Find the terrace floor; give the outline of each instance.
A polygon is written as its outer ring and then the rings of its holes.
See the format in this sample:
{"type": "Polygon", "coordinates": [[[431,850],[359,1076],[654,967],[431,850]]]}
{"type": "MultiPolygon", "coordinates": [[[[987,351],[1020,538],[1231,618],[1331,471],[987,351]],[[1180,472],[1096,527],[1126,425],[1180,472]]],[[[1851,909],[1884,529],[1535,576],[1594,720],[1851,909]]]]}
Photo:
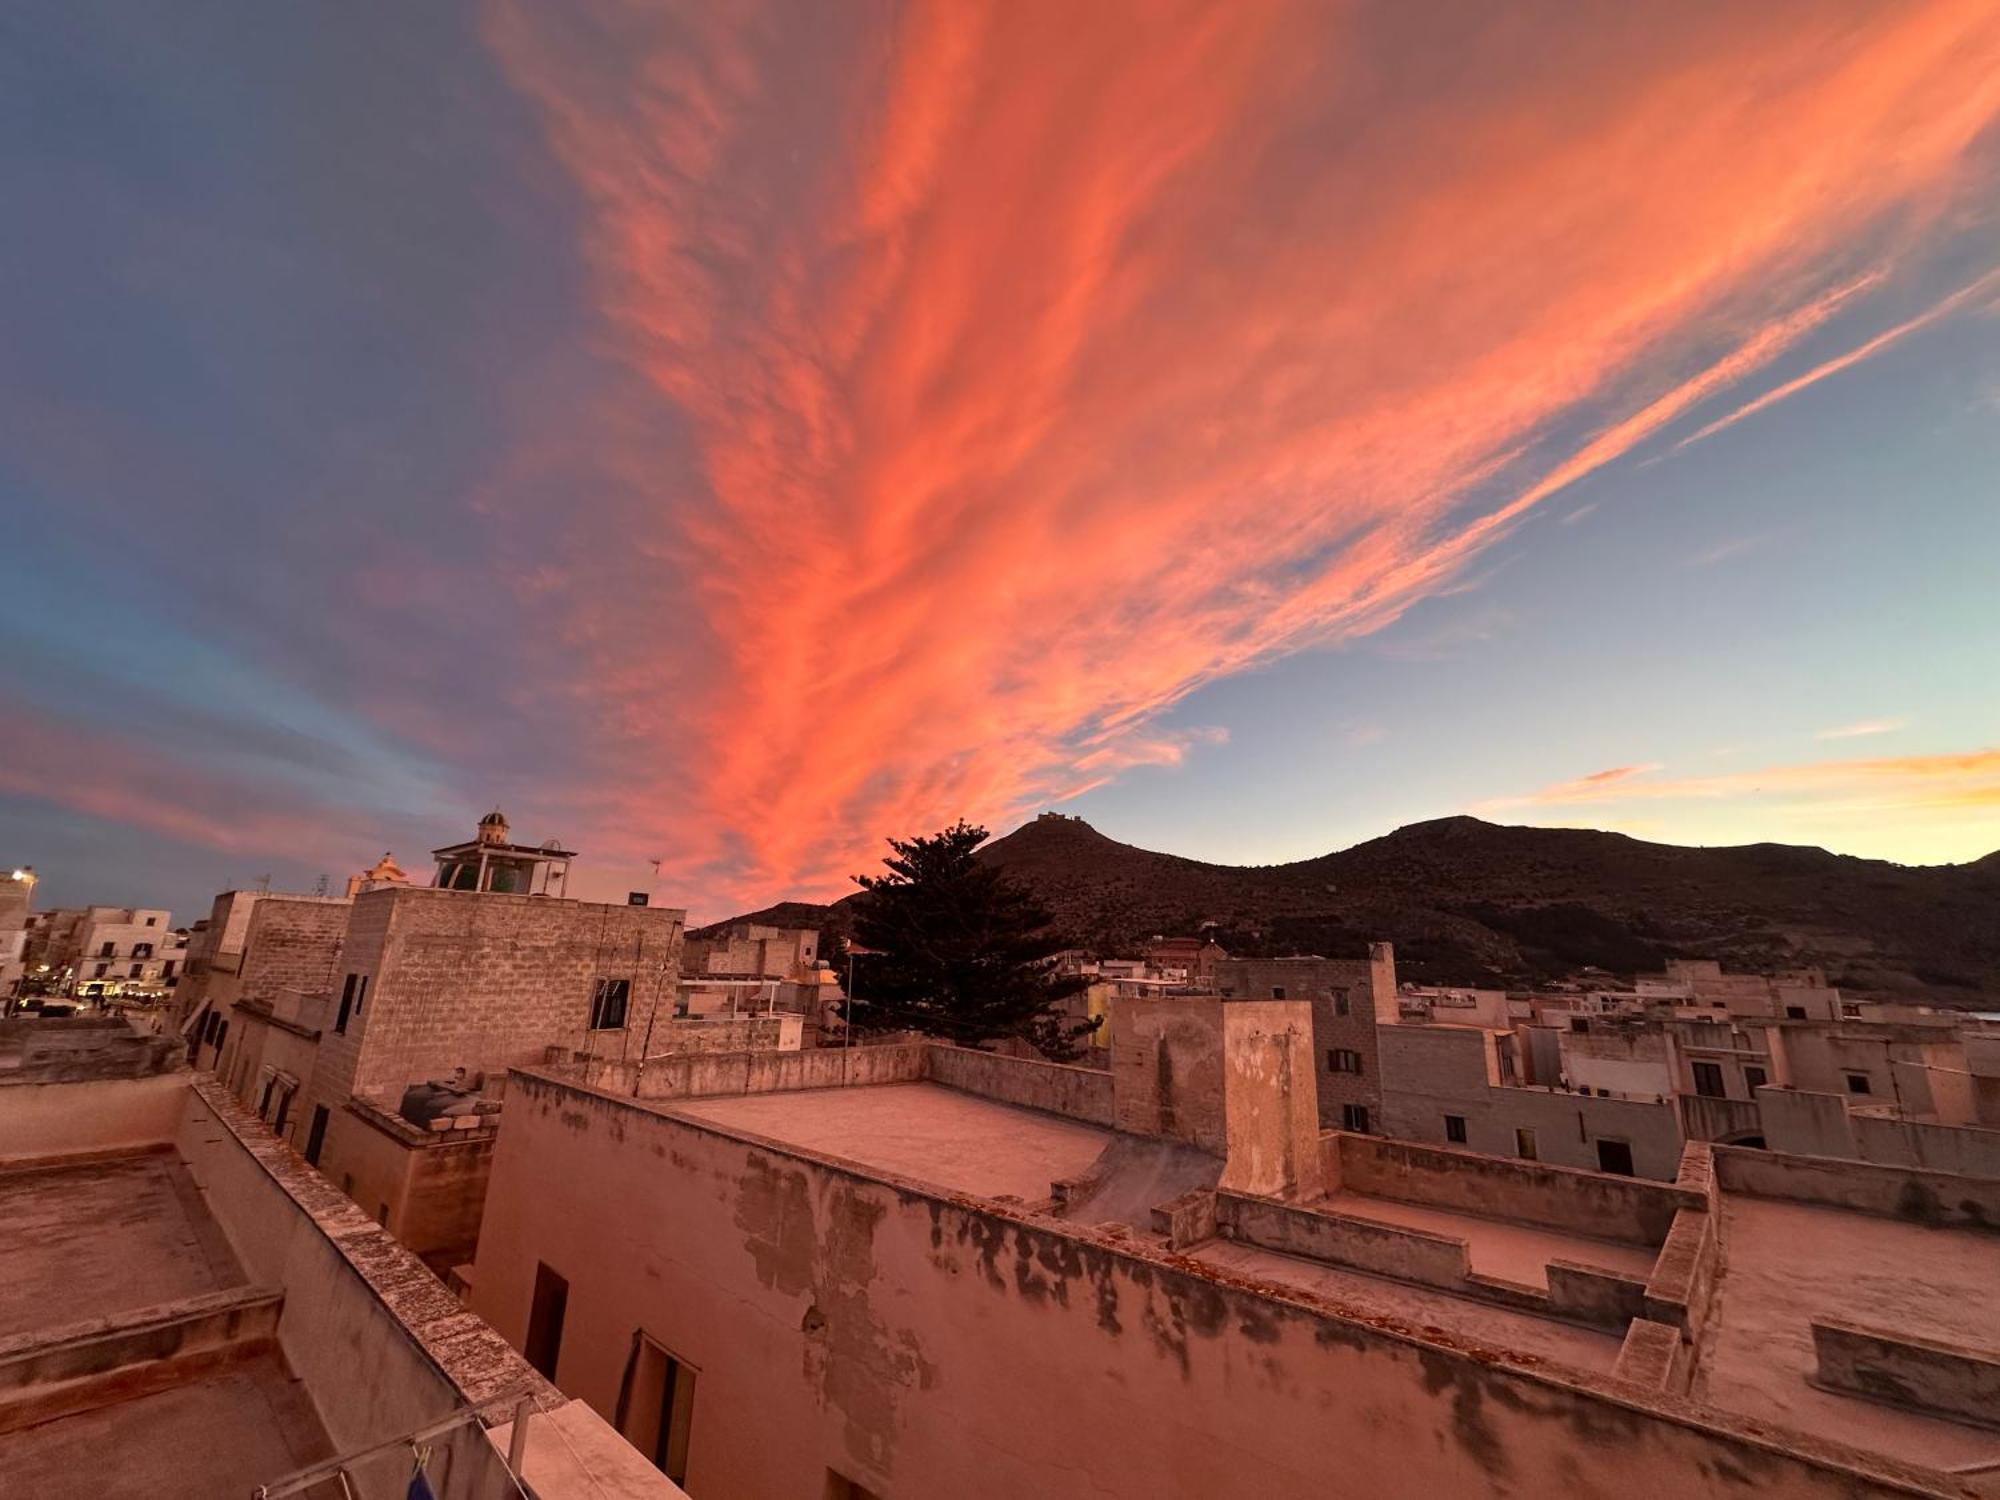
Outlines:
{"type": "MultiPolygon", "coordinates": [[[[44,1500],[159,1500],[249,1496],[257,1486],[332,1455],[332,1449],[299,1385],[274,1352],[263,1352],[183,1385],[43,1423],[0,1437],[0,1486],[7,1494],[44,1500]]],[[[339,1494],[321,1485],[308,1493],[307,1500],[339,1494]]]]}
{"type": "Polygon", "coordinates": [[[177,1154],[164,1150],[0,1171],[0,1264],[8,1268],[0,1281],[0,1331],[16,1333],[89,1321],[243,1284],[246,1280],[177,1154]]]}
{"type": "Polygon", "coordinates": [[[1996,1265],[2000,1265],[2000,1234],[1962,1229],[1937,1229],[1806,1204],[1725,1195],[1722,1206],[1722,1268],[1693,1394],[1723,1409],[1913,1462],[1948,1467],[2000,1459],[2000,1434],[1813,1387],[1808,1381],[1817,1365],[1810,1327],[1815,1318],[1836,1318],[1905,1334],[2000,1348],[2000,1303],[1992,1295],[1996,1265]]]}
{"type": "Polygon", "coordinates": [[[1109,1130],[926,1083],[900,1083],[674,1101],[666,1112],[749,1132],[796,1148],[852,1161],[868,1168],[969,1195],[1037,1203],[1049,1199],[1053,1181],[1083,1175],[1114,1137],[1109,1130]]]}
{"type": "Polygon", "coordinates": [[[1400,1228],[1421,1230],[1466,1241],[1473,1272],[1543,1289],[1547,1286],[1546,1265],[1551,1260],[1564,1260],[1645,1278],[1651,1275],[1657,1256],[1656,1250],[1553,1230],[1529,1227],[1491,1218],[1340,1190],[1315,1201],[1311,1206],[1400,1228]]]}

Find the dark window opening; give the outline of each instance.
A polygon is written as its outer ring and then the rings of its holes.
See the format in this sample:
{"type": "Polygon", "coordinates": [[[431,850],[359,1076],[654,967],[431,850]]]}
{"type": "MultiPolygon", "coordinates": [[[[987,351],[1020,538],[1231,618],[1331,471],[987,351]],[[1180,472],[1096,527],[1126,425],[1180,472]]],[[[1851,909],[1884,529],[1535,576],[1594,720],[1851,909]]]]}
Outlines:
{"type": "Polygon", "coordinates": [[[1871,1081],[1867,1074],[1849,1073],[1845,1075],[1848,1093],[1859,1095],[1867,1095],[1872,1093],[1871,1081]]]}
{"type": "Polygon", "coordinates": [[[1362,1105],[1344,1104],[1342,1108],[1342,1129],[1359,1133],[1368,1133],[1370,1124],[1368,1107],[1362,1105]]]}
{"type": "Polygon", "coordinates": [[[1521,1159],[1531,1161],[1538,1160],[1538,1151],[1534,1129],[1529,1128],[1517,1128],[1516,1133],[1517,1156],[1521,1159]]]}
{"type": "Polygon", "coordinates": [[[325,1105],[315,1105],[304,1154],[308,1163],[316,1166],[319,1161],[329,1120],[329,1111],[325,1105]]]}
{"type": "Polygon", "coordinates": [[[1352,1049],[1329,1049],[1327,1063],[1329,1071],[1359,1076],[1363,1071],[1363,1061],[1360,1053],[1352,1049]]]}
{"type": "Polygon", "coordinates": [[[1624,1141],[1601,1139],[1596,1142],[1599,1170],[1604,1172],[1630,1176],[1635,1174],[1633,1156],[1630,1144],[1624,1141]]]}
{"type": "Polygon", "coordinates": [[[1765,1085],[1768,1081],[1766,1070],[1762,1067],[1746,1065],[1743,1070],[1746,1088],[1754,1096],[1755,1090],[1765,1085]]]}
{"type": "Polygon", "coordinates": [[[335,1034],[342,1034],[346,1032],[353,1004],[358,978],[357,974],[349,973],[345,978],[340,1002],[334,1028],[335,1034]]]}
{"type": "Polygon", "coordinates": [[[1572,1017],[1570,1023],[1570,1030],[1574,1033],[1588,1034],[1590,1028],[1588,1019],[1583,1017],[1572,1017]]]}
{"type": "Polygon", "coordinates": [[[547,1378],[554,1380],[561,1345],[568,1290],[567,1280],[544,1264],[538,1263],[523,1354],[530,1365],[547,1378]]]}
{"type": "Polygon", "coordinates": [[[1808,1018],[1805,1006],[1789,1005],[1785,1007],[1787,1019],[1804,1020],[1808,1018]]]}
{"type": "Polygon", "coordinates": [[[592,996],[589,1027],[593,1030],[621,1029],[625,1026],[630,984],[630,980],[599,978],[595,983],[592,996]]]}
{"type": "Polygon", "coordinates": [[[1448,1143],[1463,1144],[1467,1142],[1467,1122],[1466,1117],[1446,1114],[1444,1118],[1445,1135],[1448,1143]]]}
{"type": "Polygon", "coordinates": [[[1697,1061],[1691,1064],[1696,1094],[1706,1097],[1718,1098],[1727,1097],[1723,1071],[1717,1063],[1697,1061]]]}
{"type": "Polygon", "coordinates": [[[1351,1006],[1349,990],[1344,989],[1334,990],[1333,999],[1334,1014],[1339,1017],[1346,1017],[1350,1015],[1351,1006]]]}
{"type": "Polygon", "coordinates": [[[636,1333],[617,1407],[619,1431],[675,1484],[685,1484],[697,1371],[642,1333],[636,1333]]]}
{"type": "Polygon", "coordinates": [[[1271,986],[1271,998],[1274,1000],[1283,1000],[1287,998],[1284,986],[1271,986]]]}
{"type": "Polygon", "coordinates": [[[116,947],[115,942],[105,941],[101,946],[98,957],[109,958],[116,956],[116,947]]]}

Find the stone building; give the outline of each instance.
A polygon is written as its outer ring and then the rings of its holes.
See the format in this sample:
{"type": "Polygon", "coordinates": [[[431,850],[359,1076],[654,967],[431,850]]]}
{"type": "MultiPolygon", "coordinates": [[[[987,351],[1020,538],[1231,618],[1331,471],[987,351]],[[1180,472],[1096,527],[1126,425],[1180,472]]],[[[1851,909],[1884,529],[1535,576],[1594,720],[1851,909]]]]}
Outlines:
{"type": "Polygon", "coordinates": [[[26,915],[22,962],[25,972],[37,975],[50,994],[83,998],[127,997],[144,1001],[161,998],[178,983],[185,960],[187,934],[174,930],[168,910],[101,906],[60,909],[26,915]]]}
{"type": "Polygon", "coordinates": [[[728,1015],[759,1010],[779,1010],[810,1017],[818,1025],[823,989],[829,988],[833,976],[819,967],[819,931],[740,922],[683,941],[679,1014],[686,1016],[728,1015]]]}
{"type": "Polygon", "coordinates": [[[567,1399],[454,1299],[411,1256],[277,1141],[217,1083],[187,1071],[171,1038],[141,1035],[118,1018],[0,1020],[0,1360],[0,1494],[50,1500],[146,1495],[204,1500],[405,1500],[418,1460],[438,1500],[676,1500],[682,1493],[584,1404],[567,1399]]]}
{"type": "Polygon", "coordinates": [[[684,919],[680,910],[577,901],[541,893],[564,882],[535,866],[535,859],[568,861],[569,853],[509,844],[496,814],[481,824],[480,839],[438,850],[438,886],[376,883],[349,900],[262,895],[252,904],[230,984],[189,1021],[195,1060],[409,1246],[444,1267],[469,1254],[476,1232],[508,1068],[560,1054],[639,1058],[657,1024],[671,1025],[684,919]]]}
{"type": "Polygon", "coordinates": [[[1376,1026],[1396,1020],[1397,986],[1393,945],[1382,941],[1372,945],[1365,961],[1308,957],[1269,959],[1219,958],[1211,964],[1214,990],[1225,998],[1308,1000],[1312,1005],[1318,1100],[1322,1126],[1364,1132],[1380,1127],[1382,1101],[1376,1026]]]}
{"type": "Polygon", "coordinates": [[[2000,1181],[1693,1144],[1661,1182],[1318,1128],[1310,1002],[1177,997],[1118,1004],[1109,1073],[924,1043],[520,1069],[512,1076],[470,1302],[563,1391],[588,1403],[694,1494],[1151,1500],[1163,1496],[1257,1496],[1264,1500],[1525,1495],[1836,1497],[1976,1494],[2000,1464],[2000,1431],[1983,1427],[2000,1350],[2000,1181]],[[1856,1296],[1855,1287],[1895,1288],[1892,1306],[1856,1296]]]}

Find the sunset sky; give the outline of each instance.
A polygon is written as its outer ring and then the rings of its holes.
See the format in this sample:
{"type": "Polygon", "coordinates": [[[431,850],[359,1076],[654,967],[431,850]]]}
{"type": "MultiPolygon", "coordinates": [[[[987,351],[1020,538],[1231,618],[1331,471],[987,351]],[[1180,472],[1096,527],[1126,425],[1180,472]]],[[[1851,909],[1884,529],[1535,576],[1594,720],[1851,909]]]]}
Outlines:
{"type": "Polygon", "coordinates": [[[1761,0],[1760,4],[1200,3],[180,4],[31,0],[0,10],[0,523],[0,859],[39,867],[42,904],[161,903],[190,920],[225,883],[304,888],[393,851],[415,869],[497,802],[523,838],[580,848],[579,895],[650,883],[700,920],[784,896],[826,896],[875,863],[880,839],[971,816],[999,829],[1056,806],[1125,841],[1227,863],[1293,860],[1456,811],[1689,843],[1796,842],[1909,862],[1963,861],[2000,846],[2000,7],[1988,0],[1761,0]]]}

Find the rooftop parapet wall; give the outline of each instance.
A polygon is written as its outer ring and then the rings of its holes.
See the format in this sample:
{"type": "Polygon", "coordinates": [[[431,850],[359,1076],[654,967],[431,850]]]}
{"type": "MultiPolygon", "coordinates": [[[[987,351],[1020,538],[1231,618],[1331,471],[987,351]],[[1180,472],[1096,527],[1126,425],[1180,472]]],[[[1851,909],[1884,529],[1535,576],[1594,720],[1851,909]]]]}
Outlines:
{"type": "Polygon", "coordinates": [[[925,1046],[925,1078],[936,1083],[980,1096],[1108,1127],[1114,1123],[1114,1110],[1111,1074],[1100,1070],[1005,1056],[934,1042],[925,1046]]]}
{"type": "Polygon", "coordinates": [[[1706,1206],[1705,1193],[1685,1186],[1528,1162],[1470,1151],[1343,1132],[1330,1132],[1321,1137],[1328,1184],[1383,1198],[1427,1205],[1647,1247],[1663,1244],[1682,1206],[1706,1206]]]}
{"type": "Polygon", "coordinates": [[[1940,1227],[2000,1229],[2000,1180],[1869,1163],[1790,1155],[1755,1148],[1713,1147],[1716,1181],[1724,1191],[1826,1206],[1940,1227]]]}
{"type": "Polygon", "coordinates": [[[0,1086],[138,1078],[172,1071],[183,1059],[184,1049],[176,1039],[140,1032],[124,1019],[115,1017],[31,1018],[16,1017],[0,1020],[0,1086]]]}
{"type": "MultiPolygon", "coordinates": [[[[268,1133],[219,1086],[198,1080],[175,1143],[222,1230],[253,1281],[285,1293],[277,1337],[288,1365],[299,1376],[336,1451],[349,1452],[384,1442],[472,1406],[490,1406],[502,1416],[513,1399],[525,1397],[548,1409],[563,1400],[487,1325],[466,1311],[427,1270],[339,1192],[268,1133]]],[[[452,1474],[473,1493],[505,1494],[510,1483],[503,1462],[475,1423],[436,1439],[452,1474]]],[[[362,1500],[400,1500],[408,1479],[407,1458],[397,1481],[371,1467],[355,1474],[362,1500]]]]}
{"type": "Polygon", "coordinates": [[[551,1065],[589,1086],[637,1098],[665,1100],[713,1096],[727,1096],[918,1081],[925,1077],[926,1045],[921,1043],[789,1051],[678,1054],[639,1062],[584,1058],[566,1049],[551,1049],[551,1065]]]}
{"type": "Polygon", "coordinates": [[[1815,1380],[1823,1387],[1954,1419],[2000,1429],[2000,1350],[1973,1348],[1835,1320],[1816,1320],[1811,1326],[1817,1361],[1815,1380]]]}

